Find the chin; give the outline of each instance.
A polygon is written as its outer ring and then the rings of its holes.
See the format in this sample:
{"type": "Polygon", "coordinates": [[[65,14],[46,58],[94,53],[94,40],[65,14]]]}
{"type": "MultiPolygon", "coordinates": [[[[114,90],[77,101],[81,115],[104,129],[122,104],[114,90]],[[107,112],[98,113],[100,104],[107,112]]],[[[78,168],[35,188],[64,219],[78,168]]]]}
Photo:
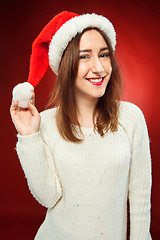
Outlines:
{"type": "Polygon", "coordinates": [[[98,99],[104,96],[104,94],[98,94],[100,95],[92,96],[93,99],[97,99],[98,102],[98,99]]]}
{"type": "Polygon", "coordinates": [[[101,91],[98,95],[97,93],[97,98],[103,97],[105,93],[105,91],[102,92],[101,91]]]}

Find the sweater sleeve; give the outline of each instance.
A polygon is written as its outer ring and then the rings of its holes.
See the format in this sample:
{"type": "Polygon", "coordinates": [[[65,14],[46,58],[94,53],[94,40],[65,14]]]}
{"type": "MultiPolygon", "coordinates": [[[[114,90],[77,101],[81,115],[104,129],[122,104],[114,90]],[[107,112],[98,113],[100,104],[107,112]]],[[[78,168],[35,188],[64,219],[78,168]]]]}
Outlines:
{"type": "Polygon", "coordinates": [[[149,141],[148,133],[146,123],[143,114],[139,108],[135,116],[137,120],[134,130],[132,142],[132,156],[130,166],[129,189],[130,216],[130,240],[151,240],[150,229],[150,211],[151,205],[150,201],[151,189],[151,161],[149,141]]]}
{"type": "Polygon", "coordinates": [[[18,140],[16,148],[17,152],[19,158],[27,180],[29,188],[31,192],[38,202],[42,205],[48,208],[52,208],[62,196],[62,190],[59,178],[56,172],[56,169],[54,163],[53,157],[46,142],[44,140],[41,135],[41,131],[37,133],[29,136],[22,136],[18,135],[18,140]]]}

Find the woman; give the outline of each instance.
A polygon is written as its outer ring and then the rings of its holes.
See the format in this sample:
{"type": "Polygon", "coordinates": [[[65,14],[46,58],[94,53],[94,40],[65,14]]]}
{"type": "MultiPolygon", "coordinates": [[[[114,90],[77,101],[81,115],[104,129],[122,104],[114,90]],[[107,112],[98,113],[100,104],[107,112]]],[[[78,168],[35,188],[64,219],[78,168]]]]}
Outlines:
{"type": "Polygon", "coordinates": [[[19,86],[13,92],[13,102],[10,109],[13,122],[18,132],[17,152],[28,182],[29,187],[34,197],[44,206],[48,208],[45,220],[34,239],[77,240],[97,240],[101,239],[110,240],[126,240],[127,218],[127,201],[129,197],[130,209],[130,240],[150,240],[150,204],[151,182],[151,163],[148,134],[144,117],[140,109],[133,104],[120,101],[121,81],[114,54],[116,41],[114,28],[107,18],[93,14],[78,15],[68,12],[62,12],[55,17],[42,31],[33,44],[29,79],[27,84],[19,86]],[[49,65],[57,75],[57,82],[50,104],[56,106],[39,114],[34,104],[34,94],[32,85],[36,85],[44,74],[48,66],[47,59],[49,54],[49,65]],[[26,103],[22,96],[26,95],[26,103]],[[23,92],[25,87],[27,93],[23,92]],[[28,102],[31,97],[33,101],[28,102]]]}

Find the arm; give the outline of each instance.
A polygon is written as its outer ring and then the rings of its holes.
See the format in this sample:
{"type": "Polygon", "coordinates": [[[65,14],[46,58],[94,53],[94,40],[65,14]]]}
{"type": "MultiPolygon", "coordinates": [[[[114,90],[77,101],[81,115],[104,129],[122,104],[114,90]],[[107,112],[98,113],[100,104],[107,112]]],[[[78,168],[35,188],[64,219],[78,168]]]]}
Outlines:
{"type": "Polygon", "coordinates": [[[10,109],[12,120],[19,134],[18,135],[17,151],[21,164],[26,176],[28,183],[30,189],[35,198],[44,206],[49,208],[53,207],[56,203],[61,197],[62,193],[61,185],[58,177],[56,173],[56,169],[54,165],[54,161],[47,144],[47,140],[44,140],[45,131],[41,131],[40,127],[41,117],[36,108],[33,104],[29,103],[28,105],[28,109],[24,109],[18,108],[18,102],[13,102],[10,109]]]}
{"type": "Polygon", "coordinates": [[[130,240],[151,240],[150,231],[150,211],[151,205],[150,201],[151,187],[151,161],[149,141],[148,133],[147,128],[144,117],[141,111],[139,109],[136,115],[137,121],[134,131],[132,142],[132,157],[130,167],[129,190],[130,215],[130,240]]]}
{"type": "Polygon", "coordinates": [[[56,203],[62,196],[62,190],[59,178],[56,172],[56,167],[55,169],[53,158],[47,145],[43,139],[42,140],[41,132],[38,132],[29,136],[22,136],[18,135],[17,152],[18,155],[27,180],[30,191],[39,203],[48,208],[53,207],[56,203]]]}

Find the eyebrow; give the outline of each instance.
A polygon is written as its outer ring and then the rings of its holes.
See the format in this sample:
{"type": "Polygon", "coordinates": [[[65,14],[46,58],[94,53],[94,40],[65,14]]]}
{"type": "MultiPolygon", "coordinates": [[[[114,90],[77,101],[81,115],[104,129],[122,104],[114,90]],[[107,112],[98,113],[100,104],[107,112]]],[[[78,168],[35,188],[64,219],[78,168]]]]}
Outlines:
{"type": "MultiPolygon", "coordinates": [[[[89,49],[85,49],[83,50],[79,50],[79,53],[84,52],[91,52],[93,50],[89,49]]],[[[105,48],[101,48],[100,51],[101,52],[106,50],[110,50],[109,49],[108,47],[103,47],[105,48]]]]}

